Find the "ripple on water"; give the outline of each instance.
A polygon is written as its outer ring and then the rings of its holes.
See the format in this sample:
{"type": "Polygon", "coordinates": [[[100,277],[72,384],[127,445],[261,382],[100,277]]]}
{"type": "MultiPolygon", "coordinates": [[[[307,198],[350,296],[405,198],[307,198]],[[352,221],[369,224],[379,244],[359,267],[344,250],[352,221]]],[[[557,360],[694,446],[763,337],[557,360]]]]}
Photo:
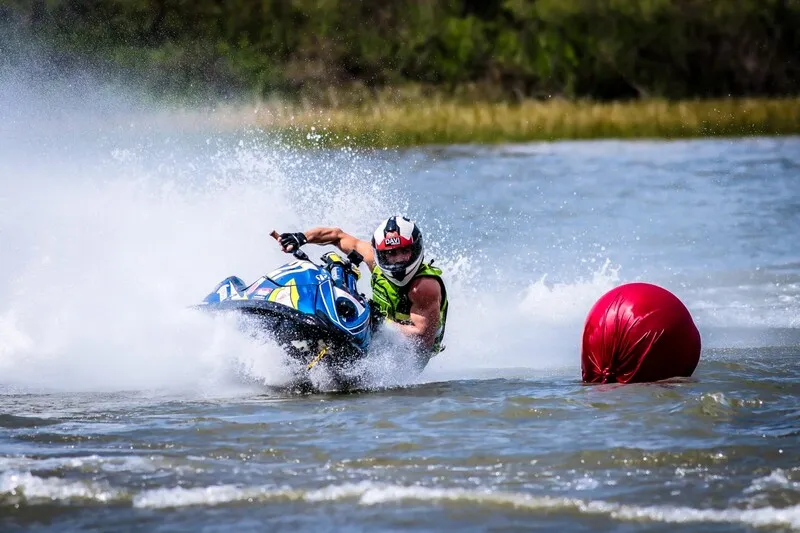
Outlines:
{"type": "MultiPolygon", "coordinates": [[[[222,485],[162,488],[135,492],[118,491],[100,483],[68,482],[53,478],[40,478],[27,474],[7,474],[0,477],[0,506],[49,504],[68,505],[81,501],[99,504],[126,504],[136,508],[153,510],[197,506],[224,506],[234,504],[279,504],[286,501],[327,502],[342,505],[372,506],[409,504],[458,508],[482,508],[486,510],[509,508],[532,515],[601,516],[620,522],[642,522],[676,524],[698,524],[709,523],[767,527],[781,527],[800,528],[800,505],[777,508],[770,506],[747,508],[732,507],[720,508],[702,508],[666,505],[655,506],[622,504],[592,499],[537,496],[519,492],[492,491],[483,489],[443,488],[414,485],[397,485],[366,482],[331,485],[318,489],[305,490],[290,487],[222,485]]],[[[580,489],[591,489],[593,481],[588,481],[580,489]]]]}
{"type": "Polygon", "coordinates": [[[14,429],[23,428],[35,428],[60,424],[60,420],[36,417],[32,416],[20,416],[8,414],[0,414],[0,428],[14,429]]]}

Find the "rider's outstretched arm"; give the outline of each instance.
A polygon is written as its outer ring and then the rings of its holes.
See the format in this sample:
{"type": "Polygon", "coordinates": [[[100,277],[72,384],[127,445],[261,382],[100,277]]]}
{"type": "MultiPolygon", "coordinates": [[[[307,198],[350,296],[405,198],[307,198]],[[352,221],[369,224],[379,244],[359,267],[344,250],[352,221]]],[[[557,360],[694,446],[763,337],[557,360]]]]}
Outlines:
{"type": "Polygon", "coordinates": [[[370,243],[359,239],[345,232],[337,227],[316,227],[303,232],[306,238],[308,243],[324,245],[333,245],[340,249],[343,253],[348,254],[354,250],[361,254],[371,271],[375,266],[373,250],[370,243]]]}

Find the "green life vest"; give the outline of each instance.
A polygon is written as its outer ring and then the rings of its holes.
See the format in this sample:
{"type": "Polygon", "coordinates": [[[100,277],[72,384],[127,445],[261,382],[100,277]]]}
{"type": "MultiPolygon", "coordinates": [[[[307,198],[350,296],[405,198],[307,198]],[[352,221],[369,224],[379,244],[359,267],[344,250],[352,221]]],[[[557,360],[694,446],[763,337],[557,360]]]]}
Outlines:
{"type": "Polygon", "coordinates": [[[439,324],[430,356],[434,355],[443,350],[442,340],[444,336],[448,306],[448,302],[445,285],[441,277],[441,270],[428,264],[423,263],[413,278],[404,286],[400,287],[391,283],[377,266],[373,269],[371,282],[373,303],[377,306],[382,315],[389,320],[400,323],[410,321],[411,302],[408,296],[409,289],[413,281],[423,277],[431,277],[438,281],[442,292],[440,306],[440,317],[439,324]]]}

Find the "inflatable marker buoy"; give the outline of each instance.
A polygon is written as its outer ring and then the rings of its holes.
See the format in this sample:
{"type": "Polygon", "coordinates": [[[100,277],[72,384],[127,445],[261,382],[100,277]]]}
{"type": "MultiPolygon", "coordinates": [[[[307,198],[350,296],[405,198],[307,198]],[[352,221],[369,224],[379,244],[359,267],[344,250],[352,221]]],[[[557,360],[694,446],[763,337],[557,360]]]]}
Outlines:
{"type": "Polygon", "coordinates": [[[587,383],[628,383],[657,381],[671,378],[691,376],[699,361],[701,346],[700,335],[687,308],[676,296],[661,287],[646,283],[630,283],[618,287],[608,292],[597,301],[588,314],[583,333],[581,360],[582,364],[582,380],[587,383]]]}

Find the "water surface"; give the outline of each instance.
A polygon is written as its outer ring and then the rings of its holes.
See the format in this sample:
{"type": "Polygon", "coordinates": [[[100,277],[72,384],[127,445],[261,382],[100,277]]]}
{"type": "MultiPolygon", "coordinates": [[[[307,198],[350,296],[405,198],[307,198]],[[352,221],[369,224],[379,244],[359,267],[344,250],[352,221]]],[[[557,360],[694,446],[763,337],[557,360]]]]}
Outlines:
{"type": "Polygon", "coordinates": [[[800,138],[767,138],[665,142],[569,142],[490,147],[462,146],[400,151],[297,151],[253,134],[159,133],[80,137],[37,148],[35,135],[4,155],[0,173],[0,287],[6,296],[0,305],[0,531],[534,531],[779,531],[800,530],[800,347],[800,247],[800,138]],[[222,277],[235,273],[249,280],[284,261],[267,234],[332,223],[365,237],[379,220],[395,210],[411,213],[425,230],[429,256],[445,269],[451,304],[446,350],[417,378],[378,366],[371,393],[298,396],[276,390],[285,376],[279,351],[239,333],[234,326],[186,311],[222,277]],[[682,297],[698,323],[705,346],[693,378],[657,384],[586,386],[579,383],[579,343],[583,319],[592,303],[609,288],[633,279],[659,283],[682,297]]]}

